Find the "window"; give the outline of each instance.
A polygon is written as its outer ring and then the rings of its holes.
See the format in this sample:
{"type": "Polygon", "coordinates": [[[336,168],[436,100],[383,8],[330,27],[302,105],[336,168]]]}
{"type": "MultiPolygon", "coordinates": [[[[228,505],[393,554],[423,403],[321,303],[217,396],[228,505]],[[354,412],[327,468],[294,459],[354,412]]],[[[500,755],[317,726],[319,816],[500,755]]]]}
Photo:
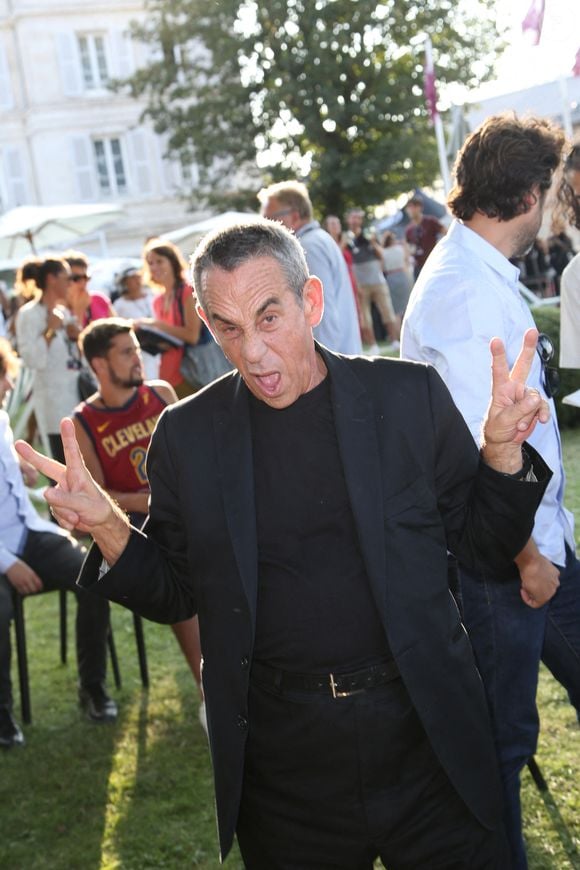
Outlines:
{"type": "Polygon", "coordinates": [[[119,138],[103,139],[93,140],[93,149],[97,174],[98,185],[102,196],[108,196],[117,195],[126,193],[128,187],[122,148],[119,138]]]}
{"type": "Polygon", "coordinates": [[[106,87],[108,82],[109,77],[105,47],[105,41],[103,36],[87,34],[78,36],[78,45],[81,67],[83,83],[86,90],[102,89],[106,87]]]}
{"type": "Polygon", "coordinates": [[[69,137],[71,163],[76,175],[77,192],[80,199],[87,202],[131,195],[141,198],[153,195],[157,190],[151,151],[151,134],[143,128],[137,128],[123,133],[112,131],[110,135],[95,138],[85,135],[73,135],[69,137]]]}

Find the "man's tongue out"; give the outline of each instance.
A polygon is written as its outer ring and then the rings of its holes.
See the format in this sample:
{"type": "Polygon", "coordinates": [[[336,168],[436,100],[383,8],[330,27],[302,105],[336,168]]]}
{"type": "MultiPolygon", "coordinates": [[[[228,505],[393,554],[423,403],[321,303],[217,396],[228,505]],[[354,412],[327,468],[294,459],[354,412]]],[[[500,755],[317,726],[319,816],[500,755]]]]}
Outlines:
{"type": "Polygon", "coordinates": [[[272,393],[277,389],[280,382],[280,373],[277,372],[261,376],[256,376],[256,378],[263,391],[267,393],[272,393]]]}

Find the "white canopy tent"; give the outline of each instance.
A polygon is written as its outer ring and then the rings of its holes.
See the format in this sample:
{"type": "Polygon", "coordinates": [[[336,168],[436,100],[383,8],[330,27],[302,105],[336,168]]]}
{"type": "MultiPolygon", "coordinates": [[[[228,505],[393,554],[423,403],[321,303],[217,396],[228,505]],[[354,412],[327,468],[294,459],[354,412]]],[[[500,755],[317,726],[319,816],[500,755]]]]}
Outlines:
{"type": "Polygon", "coordinates": [[[249,213],[234,211],[227,211],[198,222],[193,223],[164,234],[160,237],[170,241],[177,245],[187,257],[192,253],[200,238],[206,233],[241,221],[250,219],[257,216],[255,213],[249,213]]]}
{"type": "Polygon", "coordinates": [[[64,245],[94,233],[119,220],[125,214],[119,205],[112,204],[67,204],[51,206],[22,206],[11,210],[0,216],[0,260],[10,259],[19,260],[38,251],[64,245]]]}

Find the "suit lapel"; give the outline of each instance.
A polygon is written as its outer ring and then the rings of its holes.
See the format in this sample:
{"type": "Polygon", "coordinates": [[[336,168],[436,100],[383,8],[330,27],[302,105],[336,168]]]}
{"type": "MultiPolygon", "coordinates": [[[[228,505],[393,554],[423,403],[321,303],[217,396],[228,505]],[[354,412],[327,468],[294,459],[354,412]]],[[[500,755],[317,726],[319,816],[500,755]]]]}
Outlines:
{"type": "Polygon", "coordinates": [[[327,366],[331,380],[331,392],[337,437],[346,483],[362,553],[374,597],[382,618],[386,622],[386,582],[385,538],[382,488],[382,465],[378,442],[374,410],[368,393],[353,372],[347,361],[329,354],[319,347],[327,366]]]}
{"type": "Polygon", "coordinates": [[[218,464],[221,481],[227,525],[240,575],[251,613],[253,629],[255,629],[258,560],[255,506],[252,444],[248,400],[242,379],[238,374],[234,381],[234,390],[231,402],[225,403],[214,415],[214,426],[217,448],[218,464]]]}

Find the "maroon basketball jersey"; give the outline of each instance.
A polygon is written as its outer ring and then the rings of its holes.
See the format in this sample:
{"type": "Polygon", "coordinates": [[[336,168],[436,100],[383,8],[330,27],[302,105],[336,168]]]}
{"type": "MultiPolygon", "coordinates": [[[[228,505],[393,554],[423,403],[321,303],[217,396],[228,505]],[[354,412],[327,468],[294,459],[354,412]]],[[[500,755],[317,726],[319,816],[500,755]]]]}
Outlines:
{"type": "Polygon", "coordinates": [[[122,492],[136,492],[148,489],[145,462],[148,445],[158,417],[167,404],[152,387],[144,384],[137,388],[135,395],[121,408],[100,408],[84,402],[75,410],[75,415],[80,421],[93,443],[104,473],[105,488],[122,492]]]}

